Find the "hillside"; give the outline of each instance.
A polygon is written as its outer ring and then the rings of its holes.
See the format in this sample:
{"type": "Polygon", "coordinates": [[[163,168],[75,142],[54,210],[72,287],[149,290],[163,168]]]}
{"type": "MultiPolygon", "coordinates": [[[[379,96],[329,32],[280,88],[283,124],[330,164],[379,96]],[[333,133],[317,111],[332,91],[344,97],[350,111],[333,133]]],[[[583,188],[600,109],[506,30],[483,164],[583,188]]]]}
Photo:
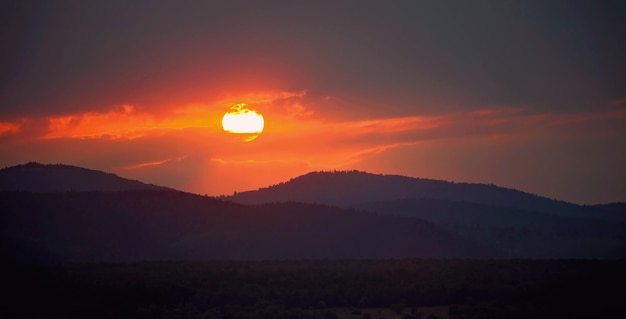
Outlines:
{"type": "Polygon", "coordinates": [[[503,207],[428,198],[412,198],[408,199],[372,202],[356,205],[357,208],[382,214],[409,216],[431,222],[453,233],[498,249],[506,256],[514,258],[522,257],[545,258],[626,258],[626,222],[580,217],[569,217],[503,207]]]}
{"type": "Polygon", "coordinates": [[[484,245],[476,244],[453,235],[430,223],[409,217],[387,216],[310,204],[288,203],[249,206],[221,201],[213,198],[173,191],[127,191],[123,192],[84,192],[48,193],[0,192],[0,237],[2,242],[3,260],[16,260],[42,262],[71,261],[201,260],[222,259],[281,259],[434,257],[463,258],[499,257],[497,251],[484,245]]]}
{"type": "MultiPolygon", "coordinates": [[[[412,198],[430,198],[442,200],[448,200],[546,213],[563,216],[570,216],[589,217],[601,219],[613,219],[617,213],[596,213],[592,206],[582,206],[571,203],[551,199],[513,189],[505,188],[489,184],[456,183],[446,181],[408,177],[395,175],[379,175],[357,171],[344,171],[340,172],[314,172],[294,178],[286,182],[253,191],[240,192],[230,197],[233,201],[250,204],[259,203],[292,201],[333,205],[348,207],[369,202],[397,200],[412,198]]],[[[626,216],[626,212],[620,216],[626,216]]]]}
{"type": "Polygon", "coordinates": [[[459,183],[394,176],[375,175],[362,172],[311,173],[271,187],[237,194],[229,199],[245,204],[180,192],[118,177],[112,174],[64,165],[44,165],[32,163],[0,170],[1,184],[13,191],[0,191],[0,243],[3,254],[2,259],[44,262],[67,261],[203,260],[222,259],[402,258],[407,257],[488,258],[626,258],[626,226],[622,204],[583,206],[556,201],[515,190],[489,185],[459,183]]]}
{"type": "Polygon", "coordinates": [[[144,183],[134,180],[125,179],[113,174],[72,166],[59,164],[53,165],[48,165],[30,162],[26,164],[9,167],[0,170],[0,190],[13,190],[39,192],[95,191],[110,191],[139,190],[144,189],[149,190],[168,189],[164,187],[144,183]]]}
{"type": "Polygon", "coordinates": [[[622,203],[604,205],[582,206],[550,199],[516,190],[481,184],[456,183],[391,175],[376,175],[363,172],[351,171],[347,172],[314,172],[293,179],[287,182],[254,191],[238,193],[230,198],[234,201],[245,203],[284,202],[294,201],[334,205],[387,215],[406,216],[428,221],[450,232],[473,242],[479,242],[498,250],[506,257],[519,258],[626,258],[626,211],[622,203]]]}

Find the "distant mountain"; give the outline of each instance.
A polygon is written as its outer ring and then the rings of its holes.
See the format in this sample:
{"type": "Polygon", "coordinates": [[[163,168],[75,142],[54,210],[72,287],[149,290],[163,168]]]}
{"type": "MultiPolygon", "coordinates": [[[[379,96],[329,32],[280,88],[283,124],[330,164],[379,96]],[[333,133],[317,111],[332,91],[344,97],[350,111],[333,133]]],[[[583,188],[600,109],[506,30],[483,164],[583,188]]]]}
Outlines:
{"type": "Polygon", "coordinates": [[[169,260],[245,259],[379,258],[423,257],[428,258],[492,258],[500,256],[497,250],[453,235],[430,223],[410,217],[388,216],[318,205],[295,203],[279,203],[256,206],[248,206],[207,197],[174,191],[127,191],[123,192],[78,192],[56,193],[0,192],[0,244],[3,260],[39,262],[169,260]]]}
{"type": "Polygon", "coordinates": [[[626,203],[620,202],[615,202],[617,203],[602,204],[586,206],[587,208],[596,212],[596,216],[603,219],[610,220],[617,220],[621,221],[626,222],[626,203]]]}
{"type": "Polygon", "coordinates": [[[287,182],[254,191],[237,193],[229,199],[242,203],[288,202],[292,201],[332,205],[389,215],[409,216],[430,222],[470,241],[482,243],[498,250],[505,256],[515,258],[626,258],[626,205],[619,203],[604,205],[584,206],[558,201],[512,189],[498,187],[494,185],[459,183],[391,175],[377,175],[355,171],[345,172],[314,172],[293,179],[287,182]]]}
{"type": "Polygon", "coordinates": [[[624,204],[581,206],[491,185],[456,183],[396,176],[375,175],[362,172],[312,173],[295,178],[288,182],[255,191],[239,193],[229,199],[239,203],[186,193],[121,178],[111,174],[71,166],[30,163],[0,170],[0,260],[44,262],[93,261],[248,259],[381,258],[626,258],[626,228],[624,204]]]}
{"type": "Polygon", "coordinates": [[[355,205],[357,208],[382,214],[388,214],[414,217],[431,222],[453,233],[497,249],[507,256],[514,258],[524,257],[543,258],[626,258],[626,222],[616,220],[612,221],[599,219],[579,217],[569,217],[503,207],[428,198],[412,198],[408,199],[372,202],[355,205]]]}
{"type": "MultiPolygon", "coordinates": [[[[339,172],[314,172],[294,178],[287,182],[253,191],[240,192],[228,198],[234,201],[249,204],[292,201],[350,207],[368,202],[397,200],[411,198],[428,198],[511,208],[522,210],[548,213],[556,215],[589,217],[595,211],[576,204],[551,199],[513,189],[504,188],[488,184],[459,183],[394,175],[379,175],[356,171],[343,171],[339,172]]],[[[593,218],[604,219],[607,214],[599,214],[593,218]]]]}
{"type": "Polygon", "coordinates": [[[408,199],[372,202],[355,205],[355,208],[382,213],[410,216],[440,224],[455,226],[470,226],[488,228],[507,228],[518,231],[525,232],[529,231],[555,235],[567,235],[583,237],[612,237],[626,239],[626,222],[598,220],[590,218],[576,217],[568,217],[504,207],[427,198],[411,198],[408,199]]]}
{"type": "Polygon", "coordinates": [[[39,192],[95,191],[151,190],[166,189],[168,188],[144,183],[134,180],[125,179],[113,174],[78,167],[59,164],[53,165],[48,165],[30,162],[26,164],[10,167],[0,170],[0,190],[13,190],[39,192]]]}

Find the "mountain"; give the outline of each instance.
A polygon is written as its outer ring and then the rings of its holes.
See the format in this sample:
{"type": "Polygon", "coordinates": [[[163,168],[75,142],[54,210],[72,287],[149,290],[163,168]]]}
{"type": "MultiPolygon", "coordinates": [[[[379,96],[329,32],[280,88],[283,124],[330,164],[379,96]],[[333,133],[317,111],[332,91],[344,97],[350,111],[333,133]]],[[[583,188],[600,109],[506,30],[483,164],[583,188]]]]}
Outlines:
{"type": "Polygon", "coordinates": [[[10,167],[0,170],[0,190],[13,190],[39,192],[95,191],[149,190],[168,189],[164,187],[143,183],[139,181],[125,179],[109,173],[72,166],[59,164],[53,165],[48,165],[31,162],[26,164],[10,167]]]}
{"type": "Polygon", "coordinates": [[[515,258],[626,258],[626,205],[619,203],[605,205],[583,206],[550,199],[516,190],[481,184],[457,183],[392,175],[377,175],[355,171],[343,172],[313,172],[267,188],[234,194],[230,199],[242,203],[286,202],[293,201],[334,205],[382,214],[413,217],[430,222],[472,242],[478,242],[498,250],[505,256],[515,258]]]}
{"type": "Polygon", "coordinates": [[[468,225],[476,227],[493,228],[508,228],[512,230],[524,232],[530,231],[556,235],[564,235],[584,237],[610,237],[626,239],[626,223],[615,221],[596,220],[591,218],[575,217],[568,217],[511,208],[428,198],[411,198],[407,199],[371,202],[355,205],[355,208],[382,213],[409,216],[429,221],[439,224],[451,226],[459,226],[468,225]]]}
{"type": "MultiPolygon", "coordinates": [[[[551,199],[513,189],[505,188],[489,184],[459,183],[394,175],[379,175],[357,171],[342,171],[338,172],[314,172],[294,178],[287,182],[252,191],[239,192],[229,198],[234,201],[247,204],[291,201],[332,205],[344,207],[349,207],[367,202],[398,200],[410,198],[428,198],[511,208],[521,210],[548,213],[554,215],[588,217],[600,219],[613,219],[615,214],[600,213],[596,210],[588,207],[551,199]]],[[[621,218],[626,217],[626,212],[622,212],[621,218]]]]}
{"type": "Polygon", "coordinates": [[[384,258],[422,257],[427,258],[626,258],[626,225],[622,204],[581,206],[491,185],[471,184],[370,174],[362,172],[311,173],[271,187],[235,194],[230,201],[176,191],[78,167],[29,163],[0,171],[0,185],[9,191],[0,191],[0,260],[41,262],[242,259],[384,258]]]}
{"type": "Polygon", "coordinates": [[[379,213],[414,217],[431,222],[453,233],[473,241],[482,243],[497,249],[506,256],[513,258],[528,257],[539,258],[626,258],[626,222],[580,217],[569,217],[503,207],[428,198],[410,198],[408,199],[371,202],[355,205],[356,208],[379,213]]]}
{"type": "Polygon", "coordinates": [[[175,191],[141,190],[143,191],[42,193],[22,192],[0,192],[0,244],[2,248],[2,261],[69,262],[161,260],[259,259],[374,258],[395,258],[412,257],[435,258],[489,258],[500,257],[496,250],[485,245],[477,244],[454,235],[430,223],[410,217],[389,216],[319,205],[296,203],[279,203],[251,206],[222,201],[218,199],[175,191]]]}
{"type": "Polygon", "coordinates": [[[617,220],[621,221],[626,222],[626,203],[620,202],[615,202],[617,203],[602,204],[586,206],[591,210],[595,211],[598,218],[609,220],[617,220]]]}

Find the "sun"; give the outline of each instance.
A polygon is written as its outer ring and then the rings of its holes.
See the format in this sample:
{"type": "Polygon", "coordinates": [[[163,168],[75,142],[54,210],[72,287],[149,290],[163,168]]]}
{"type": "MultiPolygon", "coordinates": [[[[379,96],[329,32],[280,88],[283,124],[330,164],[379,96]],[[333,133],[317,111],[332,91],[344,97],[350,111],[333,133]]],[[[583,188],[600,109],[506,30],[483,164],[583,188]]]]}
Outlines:
{"type": "Polygon", "coordinates": [[[241,134],[245,136],[244,139],[247,142],[254,140],[263,132],[264,126],[264,119],[261,113],[254,110],[247,108],[245,104],[236,104],[231,107],[229,111],[225,113],[222,119],[222,126],[224,131],[235,134],[241,134]]]}

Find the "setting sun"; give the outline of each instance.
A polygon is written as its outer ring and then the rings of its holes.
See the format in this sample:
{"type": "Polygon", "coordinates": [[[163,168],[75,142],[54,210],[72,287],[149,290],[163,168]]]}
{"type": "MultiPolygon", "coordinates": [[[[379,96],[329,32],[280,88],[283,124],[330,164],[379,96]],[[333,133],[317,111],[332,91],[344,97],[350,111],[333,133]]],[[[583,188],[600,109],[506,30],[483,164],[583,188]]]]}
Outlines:
{"type": "Polygon", "coordinates": [[[222,119],[222,128],[227,132],[237,134],[248,134],[244,141],[251,141],[257,138],[259,134],[263,132],[264,124],[264,119],[262,115],[256,111],[246,107],[246,104],[236,104],[229,109],[231,110],[225,113],[222,119]]]}

